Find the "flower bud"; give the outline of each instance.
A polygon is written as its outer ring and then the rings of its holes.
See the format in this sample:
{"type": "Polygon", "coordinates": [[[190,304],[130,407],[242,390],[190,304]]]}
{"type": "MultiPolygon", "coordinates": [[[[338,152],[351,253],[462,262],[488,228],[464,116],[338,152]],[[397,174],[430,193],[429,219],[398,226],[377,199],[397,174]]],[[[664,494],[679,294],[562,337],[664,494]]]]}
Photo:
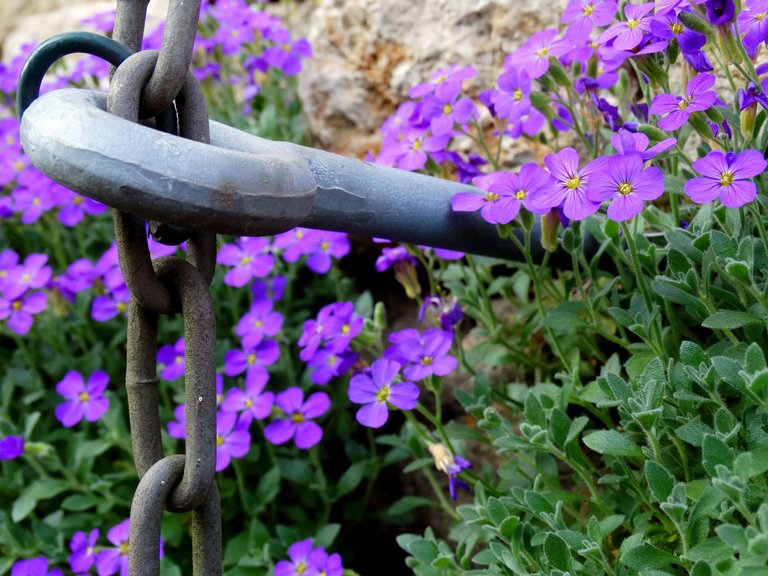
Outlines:
{"type": "Polygon", "coordinates": [[[636,131],[640,133],[644,134],[650,138],[652,142],[657,142],[665,139],[670,136],[665,132],[656,127],[649,124],[641,124],[643,123],[637,125],[636,131]]]}
{"type": "Polygon", "coordinates": [[[757,103],[753,103],[743,109],[740,113],[740,130],[742,135],[747,141],[751,141],[753,137],[757,110],[757,103]]]}
{"type": "Polygon", "coordinates": [[[712,30],[708,23],[699,16],[692,12],[681,11],[678,15],[681,22],[688,28],[694,31],[702,33],[708,36],[712,34],[712,30]]]}
{"type": "Polygon", "coordinates": [[[374,327],[378,330],[382,330],[386,329],[387,325],[386,310],[384,303],[379,301],[375,304],[373,313],[374,327]]]}
{"type": "Polygon", "coordinates": [[[714,135],[707,121],[706,115],[700,112],[695,112],[690,115],[689,120],[695,131],[704,139],[712,139],[714,135]]]}
{"type": "Polygon", "coordinates": [[[395,276],[396,280],[404,287],[407,296],[412,299],[417,299],[421,292],[421,286],[419,282],[416,267],[409,261],[399,261],[394,264],[395,276]]]}
{"type": "Polygon", "coordinates": [[[560,220],[557,213],[557,210],[553,208],[541,218],[541,243],[543,248],[550,252],[555,252],[557,248],[558,233],[560,226],[560,220]]]}
{"type": "Polygon", "coordinates": [[[715,123],[720,124],[723,122],[724,118],[722,114],[719,111],[716,106],[712,106],[705,111],[706,116],[715,123]]]}
{"type": "Polygon", "coordinates": [[[568,75],[558,59],[554,57],[550,57],[550,61],[549,72],[552,76],[556,83],[562,86],[567,88],[571,86],[571,81],[568,75]]]}

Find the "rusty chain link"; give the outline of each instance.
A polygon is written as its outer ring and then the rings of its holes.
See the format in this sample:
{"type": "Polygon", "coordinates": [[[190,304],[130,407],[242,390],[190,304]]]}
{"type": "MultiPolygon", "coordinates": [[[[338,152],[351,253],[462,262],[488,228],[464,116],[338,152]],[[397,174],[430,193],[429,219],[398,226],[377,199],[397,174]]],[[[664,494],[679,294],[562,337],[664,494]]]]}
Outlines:
{"type": "MultiPolygon", "coordinates": [[[[129,214],[114,210],[115,235],[122,272],[131,293],[128,324],[126,381],[133,452],[140,481],[132,502],[129,543],[129,571],[132,576],[159,576],[160,524],[164,508],[174,512],[192,512],[193,576],[221,575],[221,529],[219,492],[214,479],[216,462],[215,317],[209,289],[215,266],[216,234],[193,232],[187,245],[187,262],[171,256],[151,261],[144,222],[129,214]],[[157,342],[158,315],[179,312],[183,312],[186,362],[185,393],[186,455],[164,456],[158,407],[157,342]]],[[[137,122],[175,106],[178,113],[178,126],[157,127],[178,132],[181,137],[209,144],[210,139],[207,109],[200,86],[189,69],[201,0],[171,0],[161,50],[139,52],[144,30],[148,0],[118,0],[113,38],[135,52],[113,71],[106,109],[119,117],[137,122]]]]}

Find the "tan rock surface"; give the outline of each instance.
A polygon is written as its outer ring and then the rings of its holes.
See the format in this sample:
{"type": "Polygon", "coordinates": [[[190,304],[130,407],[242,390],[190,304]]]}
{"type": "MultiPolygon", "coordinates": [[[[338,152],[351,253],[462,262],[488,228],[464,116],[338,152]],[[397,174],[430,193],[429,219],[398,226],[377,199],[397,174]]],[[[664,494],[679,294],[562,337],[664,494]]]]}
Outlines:
{"type": "Polygon", "coordinates": [[[343,154],[361,156],[378,145],[376,133],[382,122],[406,96],[410,86],[428,80],[435,69],[452,63],[471,64],[479,69],[478,85],[488,86],[498,74],[505,56],[520,45],[535,31],[556,25],[567,0],[548,2],[545,11],[538,0],[394,0],[387,2],[372,0],[319,0],[307,9],[308,37],[315,51],[315,57],[308,61],[300,77],[300,93],[311,130],[319,145],[343,154]]]}

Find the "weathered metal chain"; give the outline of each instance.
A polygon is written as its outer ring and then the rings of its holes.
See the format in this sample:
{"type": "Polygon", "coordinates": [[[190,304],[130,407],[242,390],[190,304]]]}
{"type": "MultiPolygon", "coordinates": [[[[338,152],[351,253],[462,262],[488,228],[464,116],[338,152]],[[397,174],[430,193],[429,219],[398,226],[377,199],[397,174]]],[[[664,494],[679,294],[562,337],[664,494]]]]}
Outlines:
{"type": "MultiPolygon", "coordinates": [[[[140,482],[132,501],[129,546],[129,571],[132,576],[155,576],[159,574],[160,522],[164,508],[176,512],[192,512],[193,576],[221,575],[221,529],[219,492],[214,480],[216,459],[215,318],[209,288],[215,265],[216,239],[213,233],[192,233],[187,249],[187,262],[170,256],[151,262],[144,222],[127,213],[114,210],[115,233],[121,269],[132,296],[129,307],[126,381],[133,451],[140,482]],[[183,314],[186,358],[186,454],[164,457],[158,408],[157,343],[158,314],[172,314],[180,310],[183,314]]],[[[175,103],[178,111],[178,129],[180,136],[205,143],[210,143],[207,109],[199,86],[189,69],[201,0],[175,0],[170,3],[161,52],[138,52],[129,57],[113,73],[107,104],[108,112],[137,123],[140,117],[154,116],[175,103]]],[[[135,51],[141,47],[148,0],[118,0],[113,38],[135,51]]]]}

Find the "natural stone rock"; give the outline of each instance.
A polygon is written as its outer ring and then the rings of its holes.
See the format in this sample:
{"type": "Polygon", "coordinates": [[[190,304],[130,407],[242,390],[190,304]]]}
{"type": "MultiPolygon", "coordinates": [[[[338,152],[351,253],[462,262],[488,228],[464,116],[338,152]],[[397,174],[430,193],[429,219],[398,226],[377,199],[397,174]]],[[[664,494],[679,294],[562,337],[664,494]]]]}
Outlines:
{"type": "Polygon", "coordinates": [[[538,0],[503,1],[499,0],[394,0],[387,2],[372,0],[320,0],[306,14],[310,23],[307,34],[315,53],[300,76],[299,90],[312,134],[321,146],[348,155],[361,156],[378,145],[376,133],[382,122],[406,96],[411,85],[428,80],[432,72],[438,68],[452,63],[471,64],[479,70],[476,86],[485,88],[496,78],[506,55],[524,42],[533,32],[556,25],[567,0],[548,1],[545,11],[538,0]]]}
{"type": "MultiPolygon", "coordinates": [[[[8,61],[18,54],[22,45],[32,41],[41,41],[57,33],[84,29],[80,22],[91,15],[115,10],[115,0],[82,0],[75,2],[64,0],[0,0],[0,38],[2,38],[2,59],[8,61]]],[[[165,18],[169,0],[152,0],[148,6],[147,30],[151,30],[158,22],[165,18]]]]}

